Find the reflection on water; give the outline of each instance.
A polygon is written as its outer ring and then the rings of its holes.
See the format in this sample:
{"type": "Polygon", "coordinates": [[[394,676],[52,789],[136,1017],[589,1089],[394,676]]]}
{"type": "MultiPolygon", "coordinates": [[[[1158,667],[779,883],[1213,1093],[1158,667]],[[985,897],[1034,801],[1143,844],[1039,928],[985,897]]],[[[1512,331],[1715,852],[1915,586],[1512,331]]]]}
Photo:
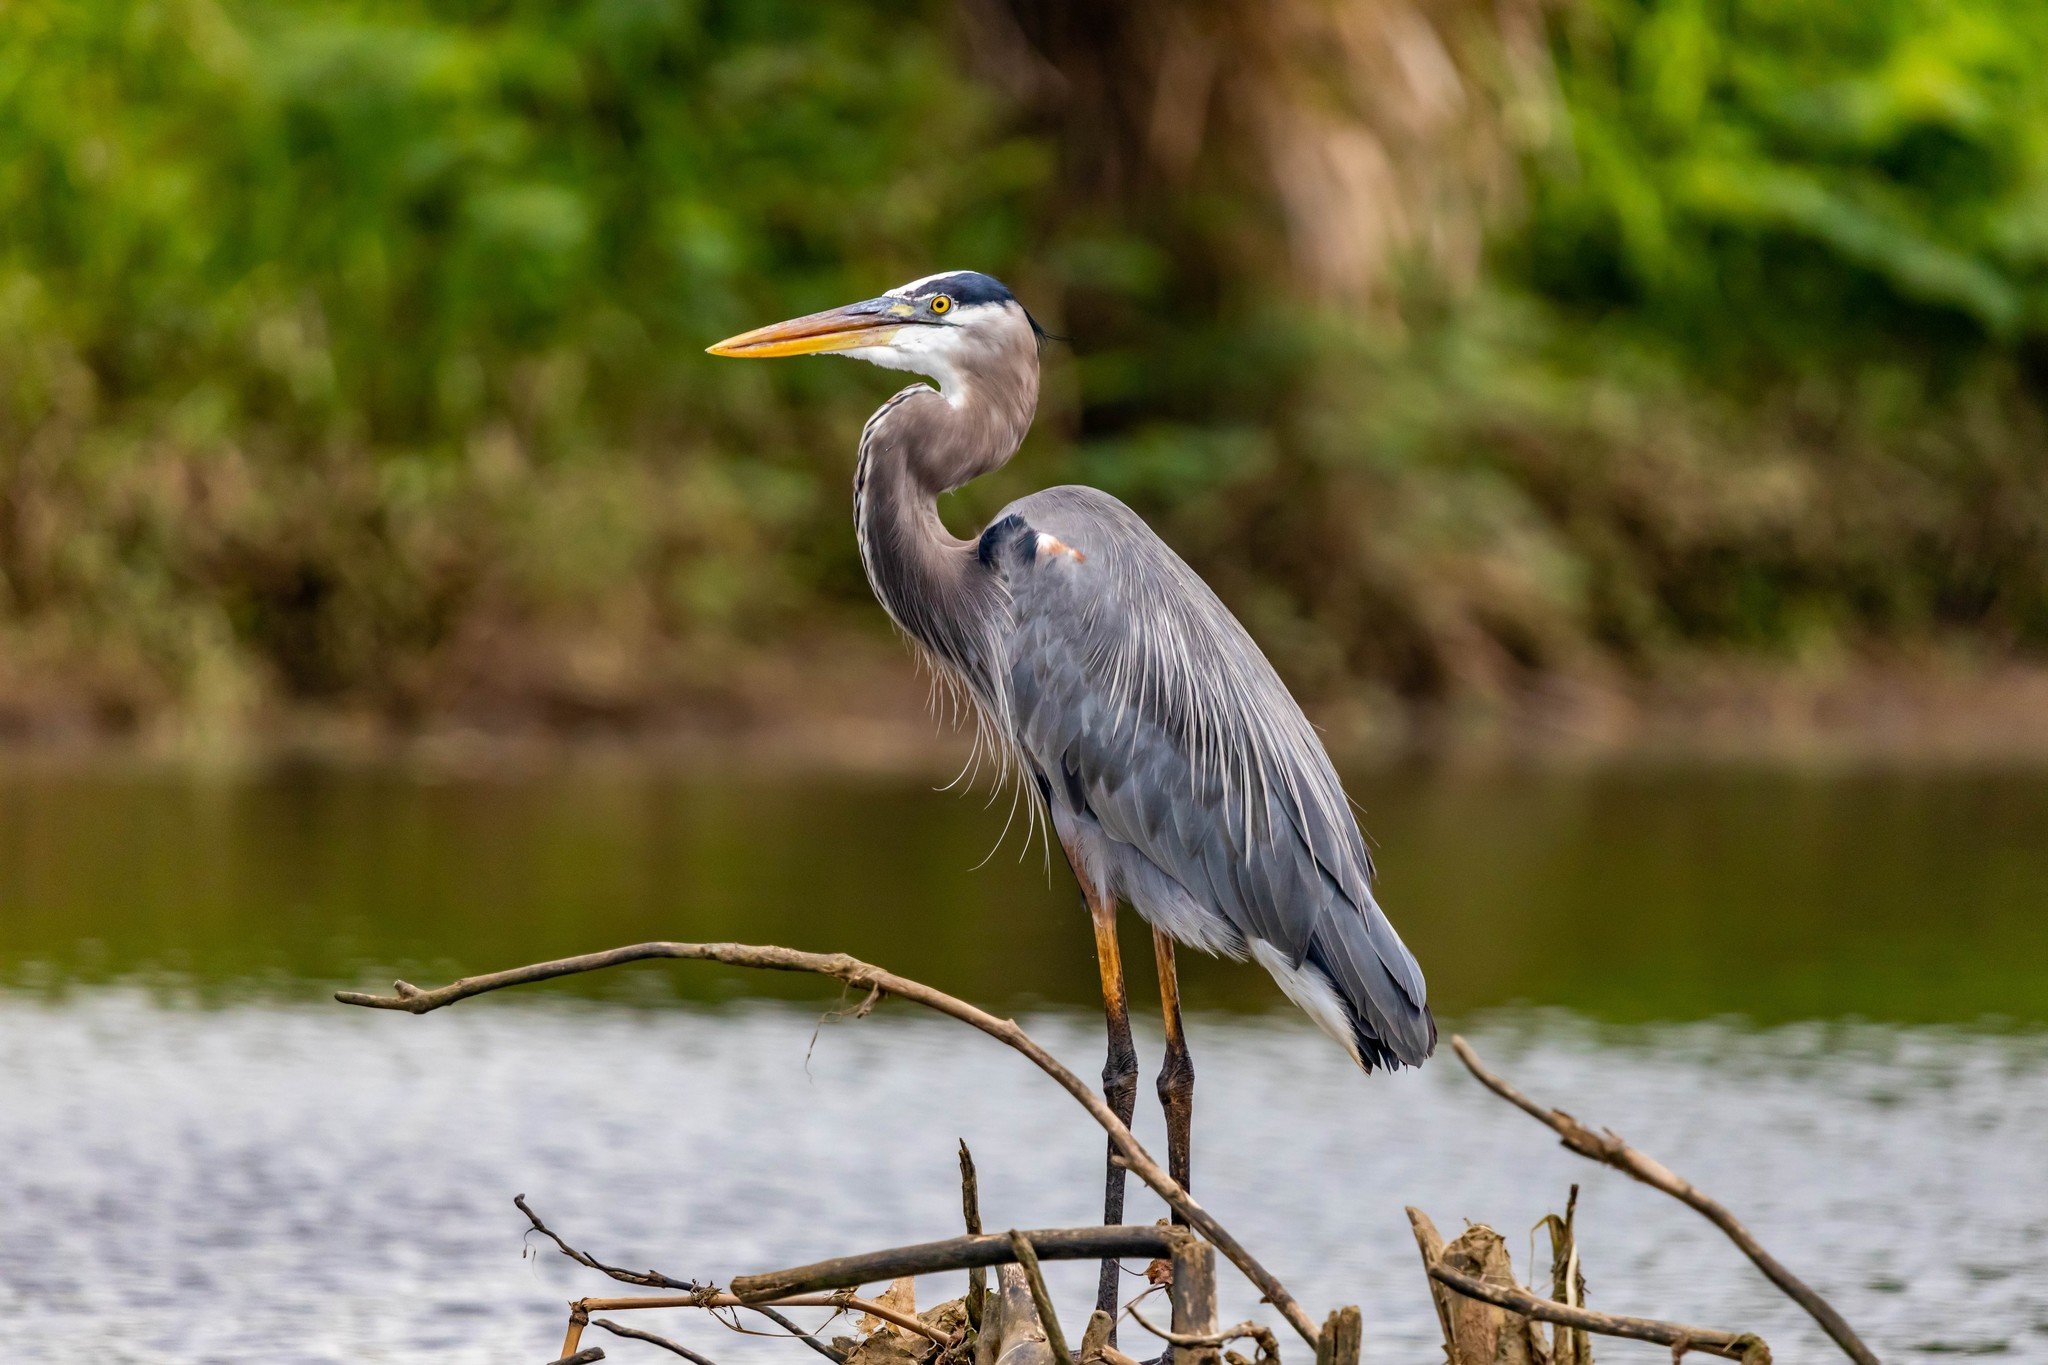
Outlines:
{"type": "MultiPolygon", "coordinates": [[[[602,766],[487,779],[302,768],[239,779],[51,772],[0,774],[0,1333],[15,1360],[540,1360],[559,1339],[562,1300],[600,1288],[549,1258],[521,1260],[518,1191],[613,1260],[711,1278],[952,1231],[954,1139],[975,1145],[994,1224],[1085,1223],[1096,1213],[1100,1136],[1042,1080],[987,1041],[895,1008],[810,1038],[833,993],[816,981],[670,965],[493,998],[418,1020],[320,1004],[328,986],[445,975],[649,938],[732,938],[849,950],[1001,1007],[1037,1011],[1033,1027],[1084,1072],[1099,1054],[1093,997],[1091,953],[1065,872],[1003,854],[977,870],[1002,815],[907,781],[717,778],[602,766]],[[809,1002],[799,1008],[733,999],[771,992],[809,1002]],[[562,999],[581,990],[665,1009],[562,999]]],[[[1394,916],[1428,971],[1437,1004],[1534,1093],[1615,1126],[1733,1204],[1786,1259],[1835,1294],[1889,1362],[1970,1353],[2048,1356],[2048,913],[2048,776],[2024,772],[1818,774],[1621,770],[1473,775],[1399,769],[1358,776],[1394,916]]],[[[1578,1180],[1592,1293],[1600,1307],[1762,1330],[1784,1361],[1827,1358],[1823,1340],[1702,1222],[1666,1199],[1577,1160],[1442,1059],[1419,1074],[1363,1079],[1250,968],[1185,959],[1199,1074],[1197,1188],[1312,1306],[1362,1302],[1373,1362],[1433,1360],[1432,1317],[1400,1206],[1494,1222],[1527,1264],[1530,1226],[1578,1180]]],[[[797,1359],[782,1346],[681,1323],[721,1363],[797,1359]]],[[[1057,1284],[1076,1306],[1090,1298],[1087,1269],[1066,1267],[1057,1284]]],[[[1602,1359],[1664,1359],[1615,1344],[1602,1359]]]]}
{"type": "MultiPolygon", "coordinates": [[[[649,938],[731,938],[848,950],[993,1004],[1087,1003],[1095,992],[1089,944],[1066,870],[1011,846],[978,868],[1003,825],[1003,813],[908,780],[715,777],[598,765],[515,777],[438,780],[394,772],[298,768],[237,780],[85,773],[0,775],[0,980],[19,986],[162,974],[237,996],[259,981],[300,999],[319,983],[497,965],[649,938]]],[[[1529,1001],[1613,1021],[1738,1016],[1763,1022],[1848,1015],[1895,1021],[2048,1020],[2048,772],[1832,773],[1675,769],[1468,775],[1401,768],[1353,777],[1382,866],[1383,899],[1423,964],[1442,1012],[1529,1001]]],[[[631,988],[648,999],[801,991],[799,983],[697,969],[644,972],[631,988]]],[[[1210,1008],[1264,1008],[1278,993],[1251,968],[1190,963],[1190,1001],[1210,1008]]]]}
{"type": "MultiPolygon", "coordinates": [[[[0,1331],[13,1361],[537,1361],[553,1358],[568,1297],[614,1290],[550,1254],[522,1261],[521,1191],[560,1229],[613,1262],[717,1279],[855,1249],[951,1235],[959,1219],[953,1143],[965,1136],[980,1160],[987,1217],[996,1226],[1084,1223],[1098,1212],[1100,1135],[1065,1097],[990,1040],[897,1007],[814,1034],[816,1010],[764,1005],[658,1012],[496,997],[423,1018],[307,1007],[162,1008],[126,991],[75,994],[63,1007],[1,994],[0,1331]]],[[[2038,1158],[2048,1115],[2048,1036],[1857,1025],[1589,1027],[1556,1017],[1509,1014],[1481,1022],[1478,1045],[1531,1090],[1614,1126],[1730,1202],[1774,1249],[1828,1290],[1891,1363],[1969,1352],[2039,1360],[2048,1350],[2048,1168],[2038,1158]]],[[[1699,1218],[1669,1200],[1562,1152],[1546,1132],[1443,1062],[1396,1078],[1362,1078],[1303,1022],[1205,1015],[1192,1021],[1200,1078],[1195,1179],[1204,1198],[1314,1309],[1361,1302],[1372,1362],[1435,1360],[1432,1315],[1401,1205],[1414,1202],[1452,1230],[1467,1216],[1498,1225],[1525,1266],[1534,1222],[1580,1181],[1583,1249],[1596,1305],[1762,1331],[1785,1362],[1831,1359],[1823,1338],[1699,1218]]],[[[808,1358],[677,1314],[665,1326],[726,1365],[808,1358]]],[[[1026,1022],[1066,1057],[1090,1058],[1097,1031],[1072,1012],[1026,1022]]],[[[1053,1288],[1078,1319],[1093,1290],[1087,1268],[1063,1267],[1053,1288]]],[[[1261,1311],[1229,1275],[1226,1322],[1261,1311]]],[[[1650,1365],[1665,1352],[1609,1344],[1601,1358],[1650,1365]]],[[[641,1347],[605,1342],[616,1360],[655,1359],[641,1347]]],[[[937,1278],[919,1291],[926,1304],[959,1286],[937,1278]]],[[[1151,1104],[1140,1135],[1159,1141],[1151,1104]]]]}

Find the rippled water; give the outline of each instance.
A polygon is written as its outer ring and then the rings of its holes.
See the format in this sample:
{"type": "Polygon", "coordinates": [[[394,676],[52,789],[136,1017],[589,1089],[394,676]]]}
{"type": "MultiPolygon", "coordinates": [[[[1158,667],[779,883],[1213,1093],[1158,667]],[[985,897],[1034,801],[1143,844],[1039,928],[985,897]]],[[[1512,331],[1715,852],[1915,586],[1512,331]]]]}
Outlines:
{"type": "MultiPolygon", "coordinates": [[[[113,991],[55,1007],[14,998],[1,1006],[0,1331],[16,1361],[551,1360],[567,1297],[610,1288],[549,1254],[522,1260],[521,1191],[560,1229],[610,1260],[712,1278],[950,1233],[958,1225],[953,1143],[965,1136],[982,1165],[986,1214],[994,1226],[1086,1223],[1094,1212],[1101,1140],[1077,1108],[998,1046],[949,1025],[885,1013],[814,1034],[816,1014],[780,1005],[656,1012],[492,1000],[425,1017],[269,1007],[182,1011],[113,991]]],[[[2040,1157],[2048,1119],[2048,1039],[1864,1026],[1789,1026],[1761,1033],[1715,1024],[1596,1031],[1553,1016],[1487,1020],[1477,1042],[1532,1091],[1615,1126],[1736,1207],[1783,1257],[1831,1291],[1890,1360],[1966,1351],[2048,1356],[2048,1177],[2040,1157]]],[[[1596,1304],[1762,1331],[1784,1360],[1825,1359],[1824,1341],[1693,1213],[1559,1150],[1533,1122],[1482,1093],[1453,1064],[1368,1083],[1301,1025],[1203,1017],[1195,1021],[1201,1079],[1197,1184],[1206,1201],[1313,1307],[1362,1303],[1371,1361],[1431,1361],[1433,1321],[1401,1205],[1416,1203],[1452,1230],[1467,1216],[1499,1225],[1525,1262],[1528,1228],[1579,1180],[1584,1254],[1596,1304]]],[[[669,1326],[717,1360],[804,1359],[678,1313],[669,1326]]],[[[1068,1057],[1091,1055],[1094,1031],[1068,1015],[1028,1021],[1068,1057]]],[[[1091,1295],[1087,1270],[1068,1266],[1058,1283],[1077,1320],[1091,1295]]],[[[1612,1347],[1609,1358],[1658,1359],[1655,1350],[1612,1347]]],[[[1226,1316],[1255,1311],[1235,1283],[1226,1316]]],[[[926,1303],[958,1285],[927,1281],[926,1303]]]]}
{"type": "MultiPolygon", "coordinates": [[[[955,1230],[955,1139],[975,1147],[992,1225],[1086,1223],[1098,1212],[1101,1138],[1072,1102],[992,1042],[894,1004],[863,1021],[818,1026],[837,996],[818,982],[676,966],[481,1000],[420,1019],[322,1004],[331,986],[443,975],[649,937],[738,937],[849,949],[1011,1010],[1085,1074],[1100,1056],[1087,937],[1063,882],[1005,857],[975,871],[1000,818],[912,783],[688,778],[629,766],[455,780],[394,772],[287,770],[221,781],[173,774],[0,773],[0,1340],[26,1361],[548,1361],[560,1340],[563,1300],[611,1286],[528,1246],[510,1197],[522,1191],[572,1238],[612,1260],[712,1279],[955,1230]]],[[[1533,1094],[1615,1128],[1721,1197],[1863,1328],[1887,1360],[2048,1359],[2048,783],[2040,773],[1549,772],[1476,775],[1403,770],[1361,777],[1394,911],[1450,1018],[1533,1094]]],[[[1596,1306],[1761,1331],[1785,1361],[1829,1359],[1826,1343],[1709,1226],[1675,1203],[1559,1150],[1544,1129],[1482,1092],[1446,1055],[1417,1075],[1362,1078],[1246,968],[1194,965],[1188,976],[1199,1075],[1197,1189],[1313,1309],[1363,1304],[1369,1362],[1437,1360],[1432,1316],[1402,1205],[1495,1224],[1527,1267],[1531,1225],[1580,1181],[1582,1240],[1596,1306]]],[[[804,1360],[789,1347],[673,1315],[667,1326],[720,1361],[804,1360]]],[[[1064,1267],[1057,1282],[1077,1322],[1091,1295],[1088,1268],[1064,1267]]],[[[1609,1343],[1602,1358],[1660,1360],[1662,1352],[1609,1343]]],[[[1229,1315],[1258,1311],[1230,1278],[1229,1315]]]]}

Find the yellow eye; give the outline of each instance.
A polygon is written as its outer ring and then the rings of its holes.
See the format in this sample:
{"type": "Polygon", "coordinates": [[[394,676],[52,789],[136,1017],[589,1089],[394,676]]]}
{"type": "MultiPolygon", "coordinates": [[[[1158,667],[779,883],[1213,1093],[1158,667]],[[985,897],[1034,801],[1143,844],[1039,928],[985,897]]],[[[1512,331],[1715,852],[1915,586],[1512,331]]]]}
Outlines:
{"type": "Polygon", "coordinates": [[[949,296],[941,294],[933,297],[929,305],[931,311],[935,314],[944,314],[952,308],[953,302],[949,296]]]}

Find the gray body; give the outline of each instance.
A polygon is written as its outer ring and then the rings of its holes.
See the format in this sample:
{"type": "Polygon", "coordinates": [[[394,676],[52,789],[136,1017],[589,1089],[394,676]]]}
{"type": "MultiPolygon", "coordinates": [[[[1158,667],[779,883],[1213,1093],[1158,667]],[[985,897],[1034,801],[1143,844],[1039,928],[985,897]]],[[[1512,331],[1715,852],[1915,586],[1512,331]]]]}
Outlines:
{"type": "Polygon", "coordinates": [[[1078,876],[1099,896],[1123,899],[1174,940],[1213,954],[1253,958],[1365,1068],[1420,1064],[1437,1038],[1421,971],[1372,897],[1373,863],[1321,740],[1254,641],[1212,592],[1127,506],[1097,489],[1059,486],[1017,500],[973,541],[952,536],[936,513],[936,497],[1006,463],[1024,437],[1037,403],[1038,351],[1034,325],[1006,291],[983,275],[953,274],[917,281],[876,302],[917,305],[944,291],[950,316],[897,332],[889,344],[848,353],[938,378],[940,388],[914,384],[885,403],[863,429],[854,489],[862,561],[879,601],[935,668],[971,696],[983,728],[1043,804],[1078,876]]]}

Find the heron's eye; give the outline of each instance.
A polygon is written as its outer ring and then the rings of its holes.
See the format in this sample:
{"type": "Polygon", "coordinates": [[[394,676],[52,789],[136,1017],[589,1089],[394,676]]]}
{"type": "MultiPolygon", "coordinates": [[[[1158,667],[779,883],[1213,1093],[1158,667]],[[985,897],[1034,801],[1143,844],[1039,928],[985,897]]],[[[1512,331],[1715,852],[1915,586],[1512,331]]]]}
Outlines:
{"type": "Polygon", "coordinates": [[[932,298],[929,305],[931,312],[935,314],[944,314],[952,308],[953,302],[948,295],[939,294],[932,298]]]}

